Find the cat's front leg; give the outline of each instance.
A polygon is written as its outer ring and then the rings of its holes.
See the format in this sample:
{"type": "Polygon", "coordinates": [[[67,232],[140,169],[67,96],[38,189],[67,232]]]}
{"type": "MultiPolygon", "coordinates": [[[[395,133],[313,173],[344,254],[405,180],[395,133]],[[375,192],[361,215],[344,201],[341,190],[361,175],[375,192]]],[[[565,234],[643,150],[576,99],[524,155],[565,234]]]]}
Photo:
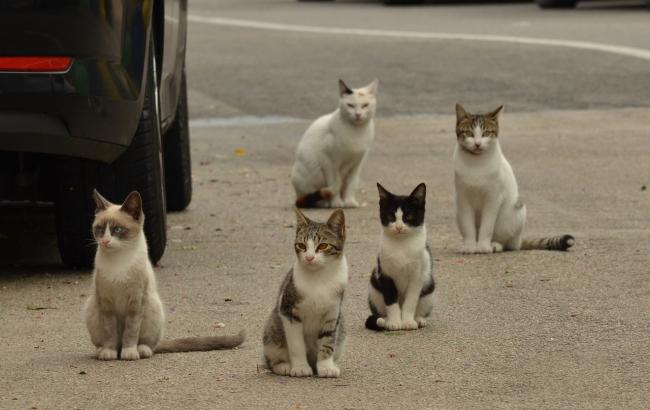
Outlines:
{"type": "Polygon", "coordinates": [[[330,190],[332,194],[332,198],[330,200],[330,208],[340,208],[344,207],[344,203],[341,194],[342,182],[340,172],[336,169],[333,163],[322,167],[326,182],[328,190],[330,190]]]}
{"type": "Polygon", "coordinates": [[[117,348],[119,341],[117,318],[111,311],[100,311],[100,324],[104,336],[104,340],[101,346],[97,350],[97,358],[100,360],[114,360],[118,359],[117,348]]]}
{"type": "Polygon", "coordinates": [[[384,306],[386,317],[379,317],[376,322],[377,326],[386,330],[398,330],[402,328],[401,317],[401,310],[398,301],[398,290],[392,278],[384,273],[380,263],[374,272],[371,281],[371,286],[373,287],[381,293],[383,297],[384,306]]]}
{"type": "Polygon", "coordinates": [[[463,193],[457,192],[456,195],[456,214],[457,224],[463,240],[463,244],[460,249],[460,252],[464,254],[471,254],[476,252],[477,244],[477,237],[475,215],[474,210],[469,202],[463,193]]]}
{"type": "Polygon", "coordinates": [[[318,337],[318,349],[316,368],[319,377],[338,377],[340,374],[340,370],[334,362],[334,350],[336,346],[336,340],[339,321],[339,314],[337,310],[335,317],[331,317],[322,324],[318,337]]]}
{"type": "Polygon", "coordinates": [[[421,281],[415,277],[411,279],[407,288],[402,307],[401,315],[402,327],[403,330],[413,330],[418,329],[419,325],[415,318],[415,314],[422,287],[421,281]]]}
{"type": "Polygon", "coordinates": [[[122,336],[122,347],[120,355],[120,360],[136,360],[140,359],[140,354],[138,348],[138,343],[143,314],[139,308],[137,311],[134,310],[128,313],[125,319],[124,330],[122,336]]]}
{"type": "Polygon", "coordinates": [[[476,253],[492,253],[494,249],[492,242],[496,221],[502,201],[502,197],[498,195],[487,196],[481,213],[481,221],[478,234],[478,238],[476,250],[476,253]]]}
{"type": "Polygon", "coordinates": [[[342,190],[343,191],[342,195],[345,207],[351,208],[355,208],[359,207],[359,204],[355,197],[358,187],[360,178],[360,174],[362,166],[365,161],[366,155],[362,155],[364,156],[355,164],[353,166],[348,173],[344,182],[342,190]]]}
{"type": "Polygon", "coordinates": [[[303,325],[299,318],[294,318],[290,319],[281,314],[283,326],[285,332],[291,367],[289,375],[295,377],[304,377],[313,375],[313,371],[309,364],[308,365],[304,336],[303,325]]]}

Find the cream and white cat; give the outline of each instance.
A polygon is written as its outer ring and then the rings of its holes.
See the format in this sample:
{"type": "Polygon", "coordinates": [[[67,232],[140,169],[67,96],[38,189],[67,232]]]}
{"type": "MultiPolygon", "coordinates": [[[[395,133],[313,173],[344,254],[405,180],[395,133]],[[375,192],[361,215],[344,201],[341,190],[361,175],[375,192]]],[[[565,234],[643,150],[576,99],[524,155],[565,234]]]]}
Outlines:
{"type": "Polygon", "coordinates": [[[470,114],[461,105],[457,103],[456,110],[457,119],[456,124],[457,142],[453,156],[455,183],[455,196],[457,223],[463,239],[461,253],[489,253],[507,250],[532,249],[566,250],[575,244],[574,236],[568,235],[524,240],[522,236],[526,220],[526,208],[519,195],[517,182],[511,166],[502,153],[498,137],[499,128],[498,117],[502,106],[486,114],[470,114]]]}
{"type": "Polygon", "coordinates": [[[94,190],[94,198],[97,209],[92,231],[98,246],[95,261],[92,290],[84,308],[86,323],[92,343],[96,346],[97,358],[101,360],[134,360],[151,357],[154,352],[164,353],[234,348],[244,341],[244,332],[236,336],[218,336],[190,337],[161,341],[165,321],[163,306],[157,291],[155,275],[147,254],[147,245],[143,230],[144,219],[141,196],[135,191],[129,194],[121,206],[112,204],[94,190]]]}
{"type": "Polygon", "coordinates": [[[374,118],[377,100],[378,80],[375,80],[366,87],[355,89],[349,88],[343,81],[339,79],[339,106],[334,112],[320,117],[312,123],[303,136],[297,148],[296,157],[291,176],[293,186],[297,195],[296,207],[358,207],[359,204],[355,196],[362,166],[374,139],[374,118]]]}

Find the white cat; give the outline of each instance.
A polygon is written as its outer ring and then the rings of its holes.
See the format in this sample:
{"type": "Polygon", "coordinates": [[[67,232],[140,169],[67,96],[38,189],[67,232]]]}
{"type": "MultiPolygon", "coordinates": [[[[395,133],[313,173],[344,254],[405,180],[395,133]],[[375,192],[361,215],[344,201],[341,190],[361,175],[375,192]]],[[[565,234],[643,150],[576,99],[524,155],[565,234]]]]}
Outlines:
{"type": "Polygon", "coordinates": [[[355,196],[359,181],[360,171],[374,139],[374,116],[376,109],[376,98],[379,80],[375,80],[366,87],[351,90],[343,81],[339,79],[339,89],[340,93],[339,106],[334,112],[320,117],[312,123],[303,136],[297,148],[296,157],[291,176],[297,198],[296,207],[358,207],[359,204],[355,196]]]}
{"type": "Polygon", "coordinates": [[[457,142],[453,157],[455,184],[455,192],[457,223],[463,239],[461,253],[489,253],[507,250],[532,249],[566,250],[576,242],[572,235],[533,239],[523,239],[522,235],[526,220],[526,208],[519,195],[517,182],[511,166],[502,153],[498,138],[498,116],[503,106],[487,114],[470,114],[458,103],[456,109],[457,119],[456,126],[457,142]]]}

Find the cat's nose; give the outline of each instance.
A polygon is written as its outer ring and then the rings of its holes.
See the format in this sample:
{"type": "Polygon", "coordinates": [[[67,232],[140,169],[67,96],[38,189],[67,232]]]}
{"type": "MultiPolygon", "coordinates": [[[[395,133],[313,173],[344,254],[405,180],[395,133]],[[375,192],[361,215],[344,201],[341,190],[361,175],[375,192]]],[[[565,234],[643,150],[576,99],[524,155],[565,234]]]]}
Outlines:
{"type": "Polygon", "coordinates": [[[315,257],[311,255],[307,255],[309,256],[305,256],[305,260],[308,262],[309,262],[313,261],[315,257]]]}
{"type": "Polygon", "coordinates": [[[396,226],[396,228],[395,226],[396,230],[398,233],[402,231],[403,229],[403,227],[401,226],[396,226]]]}
{"type": "Polygon", "coordinates": [[[101,238],[100,240],[100,244],[104,245],[108,245],[110,241],[110,238],[101,238]]]}

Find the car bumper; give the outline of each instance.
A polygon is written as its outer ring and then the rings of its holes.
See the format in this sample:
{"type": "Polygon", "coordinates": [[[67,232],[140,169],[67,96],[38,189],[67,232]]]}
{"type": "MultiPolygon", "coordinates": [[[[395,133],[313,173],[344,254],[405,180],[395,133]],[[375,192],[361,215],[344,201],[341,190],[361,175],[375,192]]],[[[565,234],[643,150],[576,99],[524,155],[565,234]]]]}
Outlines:
{"type": "Polygon", "coordinates": [[[145,0],[108,0],[101,2],[54,0],[46,2],[28,2],[17,0],[8,0],[0,4],[0,56],[68,56],[74,58],[70,69],[64,73],[0,73],[0,150],[38,152],[87,158],[110,162],[128,147],[136,130],[143,103],[149,29],[153,2],[145,0]]]}

